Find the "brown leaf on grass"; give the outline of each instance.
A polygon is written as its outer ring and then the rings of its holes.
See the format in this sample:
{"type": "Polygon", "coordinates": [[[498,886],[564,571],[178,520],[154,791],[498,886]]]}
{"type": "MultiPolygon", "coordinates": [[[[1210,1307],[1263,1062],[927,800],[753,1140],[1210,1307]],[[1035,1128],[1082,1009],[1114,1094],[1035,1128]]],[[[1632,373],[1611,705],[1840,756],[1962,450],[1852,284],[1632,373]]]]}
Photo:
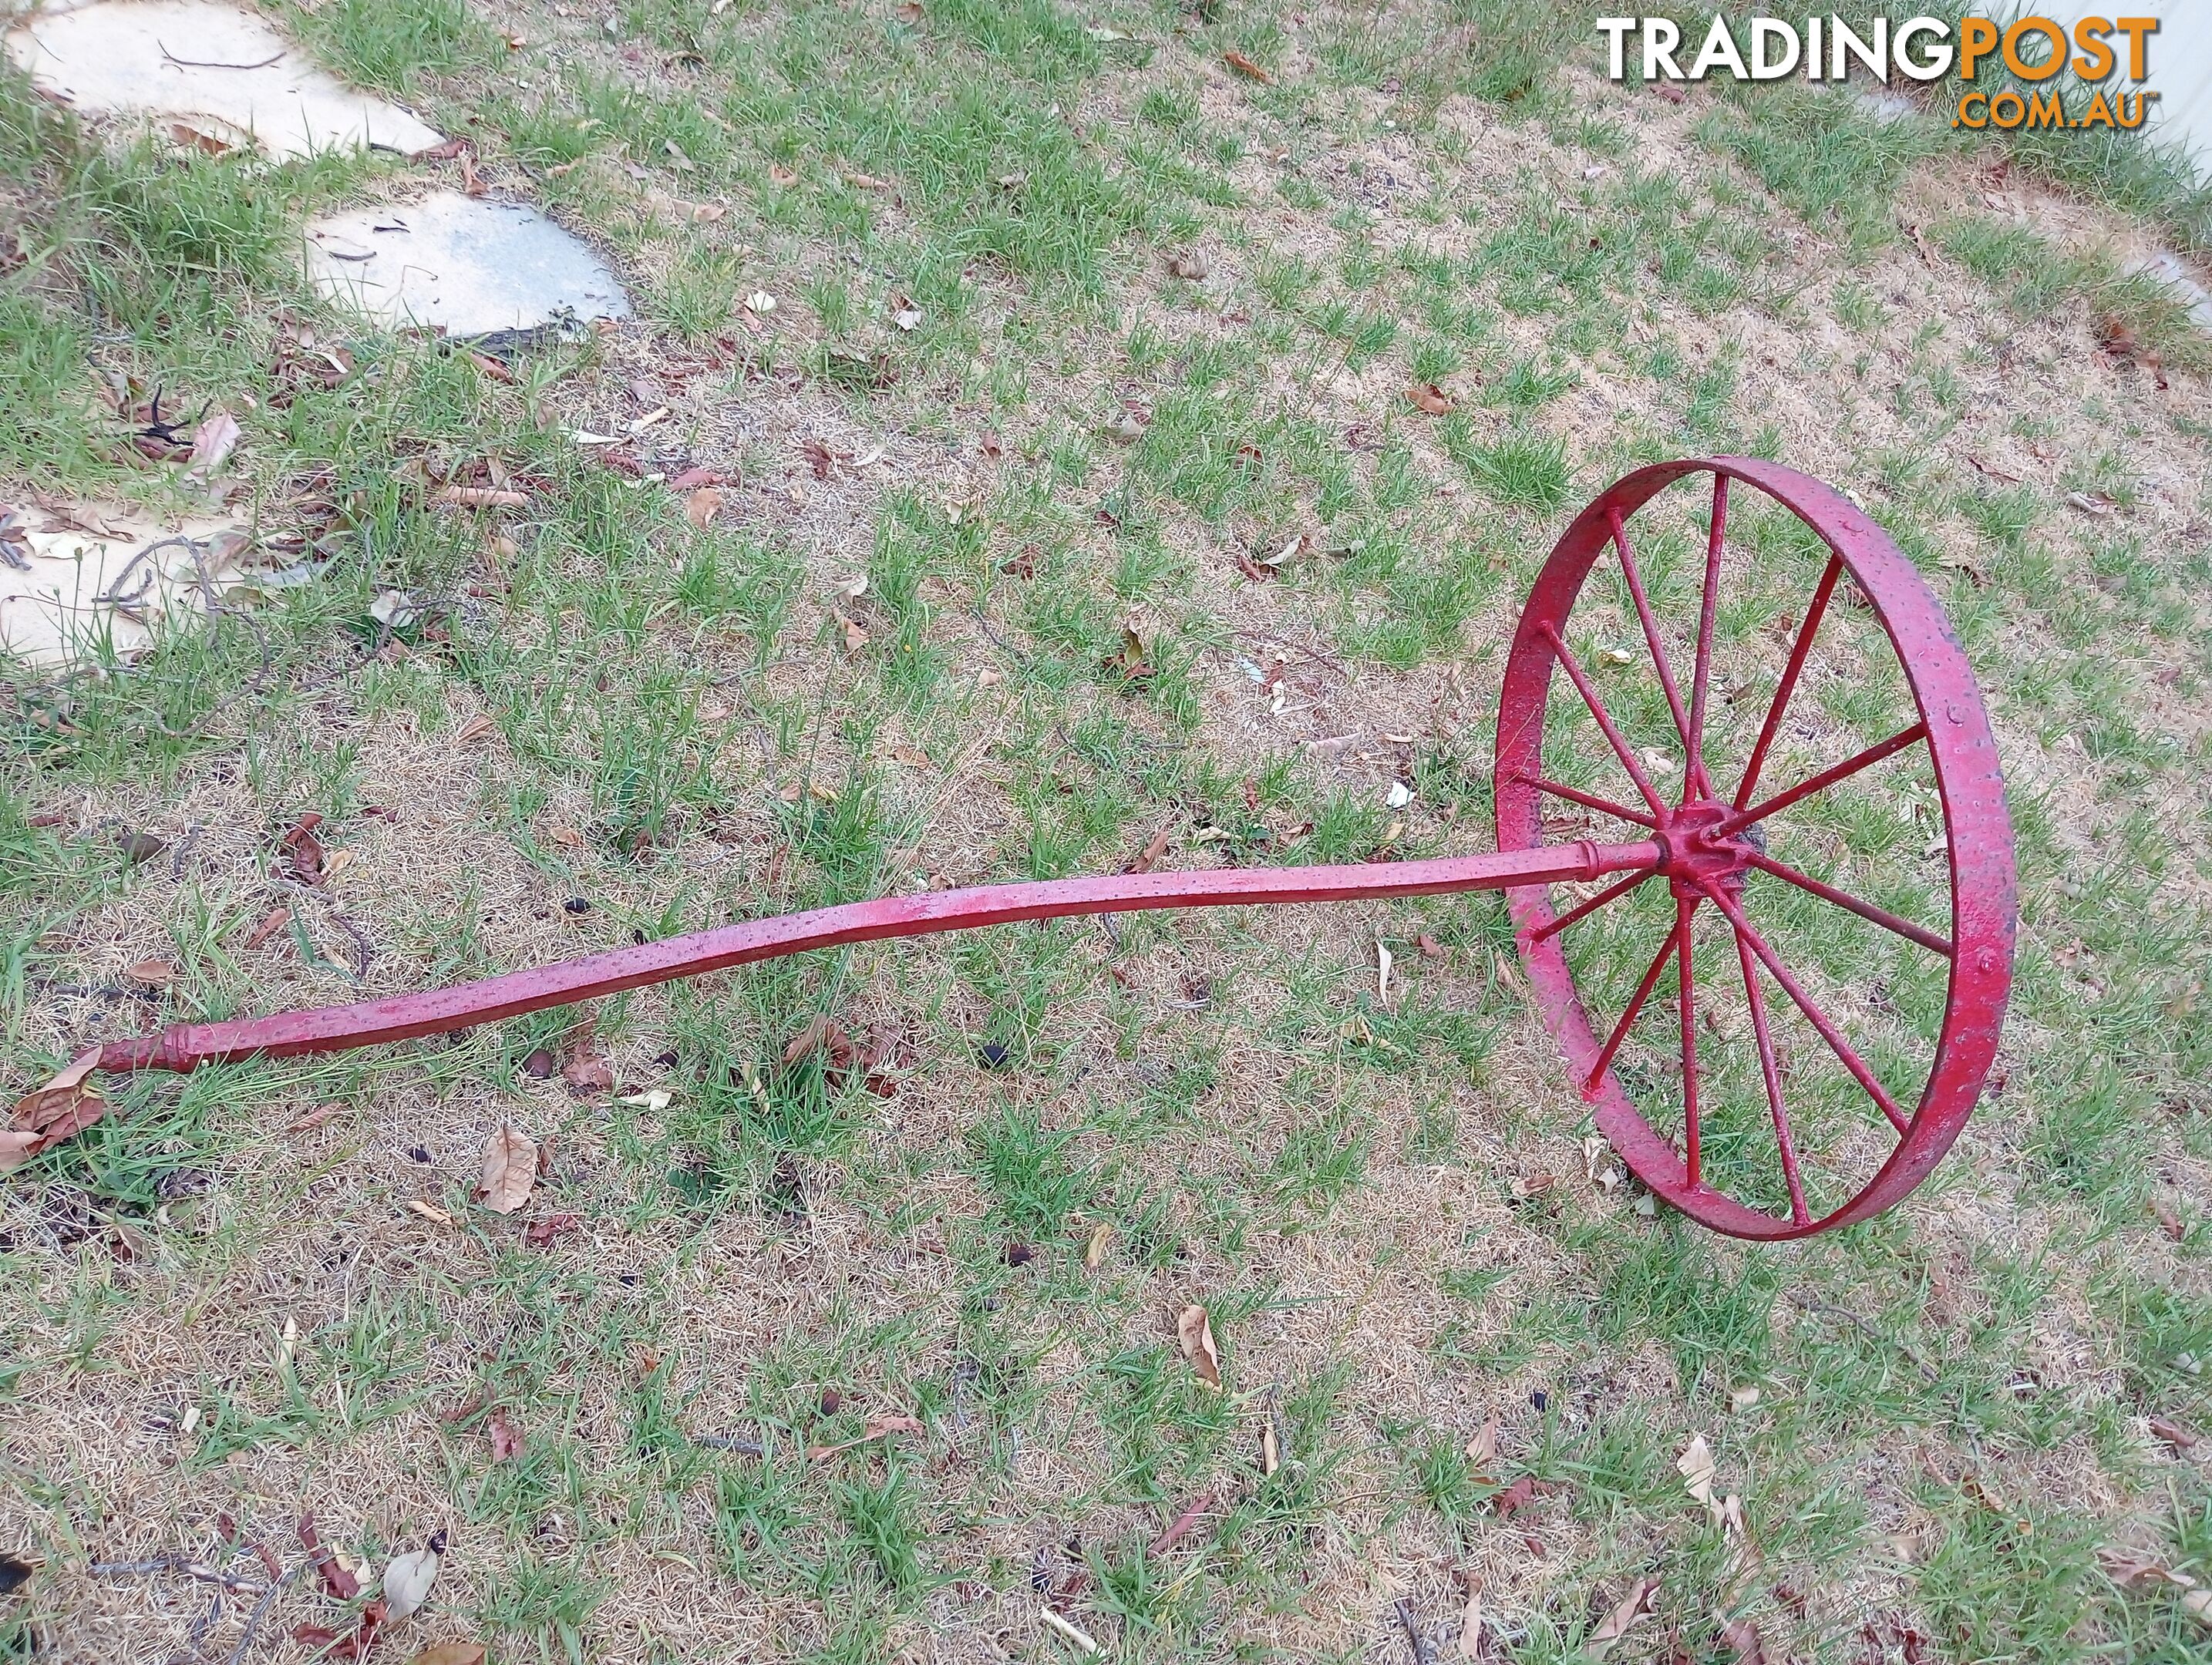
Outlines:
{"type": "Polygon", "coordinates": [[[1473,1477],[1480,1482],[1490,1483],[1489,1469],[1495,1464],[1498,1421],[1493,1415],[1465,1448],[1464,1454],[1470,1463],[1473,1477]]]}
{"type": "Polygon", "coordinates": [[[1731,1665],[1768,1665],[1763,1639],[1755,1624],[1747,1619],[1731,1621],[1724,1625],[1722,1631],[1722,1641],[1731,1651],[1731,1665]]]}
{"type": "Polygon", "coordinates": [[[856,621],[841,611],[832,609],[832,617],[839,625],[845,649],[848,655],[858,655],[866,647],[871,639],[869,632],[856,621]]]}
{"type": "Polygon", "coordinates": [[[2179,1604],[2184,1611],[2199,1624],[2212,1628],[2212,1589],[2192,1589],[2183,1594],[2179,1604]]]}
{"type": "Polygon", "coordinates": [[[485,194],[486,184],[478,175],[476,164],[477,159],[472,147],[465,146],[456,157],[461,171],[462,178],[461,188],[464,195],[471,197],[479,197],[485,194]]]}
{"type": "Polygon", "coordinates": [[[1552,1486],[1525,1474],[1491,1498],[1492,1506],[1501,1520],[1509,1520],[1516,1510],[1530,1505],[1538,1498],[1554,1489],[1552,1486]]]}
{"type": "Polygon", "coordinates": [[[248,951],[258,948],[290,923],[291,915],[289,908],[280,906],[272,909],[261,919],[244,939],[242,947],[248,951]]]}
{"type": "Polygon", "coordinates": [[[2157,1559],[2133,1549],[2106,1546],[2096,1551],[2100,1567],[2115,1584],[2126,1588],[2151,1588],[2164,1584],[2183,1589],[2195,1589],[2197,1581],[2187,1574],[2178,1572],[2157,1559]]]}
{"type": "Polygon", "coordinates": [[[818,438],[810,437],[801,441],[799,448],[815,478],[827,480],[836,476],[841,464],[850,460],[851,453],[834,448],[818,438]]]}
{"type": "Polygon", "coordinates": [[[925,1425],[913,1416],[890,1415],[867,1419],[863,1434],[859,1437],[835,1444],[809,1447],[807,1454],[811,1461],[820,1461],[843,1452],[897,1433],[921,1434],[926,1431],[925,1425]]]}
{"type": "Polygon", "coordinates": [[[1686,94],[1680,87],[1664,82],[1651,82],[1651,88],[1657,96],[1672,104],[1680,105],[1686,101],[1686,94]]]}
{"type": "Polygon", "coordinates": [[[437,493],[433,501],[441,503],[473,507],[525,507],[532,501],[527,494],[514,489],[448,484],[437,493]]]}
{"type": "Polygon", "coordinates": [[[1109,1223],[1102,1222],[1093,1226],[1083,1257],[1083,1264],[1086,1270],[1097,1270],[1103,1262],[1108,1247],[1114,1233],[1114,1227],[1109,1223]]]}
{"type": "Polygon", "coordinates": [[[1657,1579],[1647,1577],[1638,1579],[1624,1599],[1594,1628],[1583,1649],[1593,1658],[1601,1658],[1625,1635],[1631,1626],[1650,1611],[1650,1601],[1659,1586],[1657,1579]]]}
{"type": "Polygon", "coordinates": [[[2154,1198],[2151,1206],[2163,1232],[2170,1240],[2179,1243],[2186,1237],[2186,1224],[2175,1210],[2162,1200],[2154,1198]]]}
{"type": "Polygon", "coordinates": [[[1439,416],[1449,414],[1456,409],[1456,401],[1432,382],[1420,382],[1407,386],[1404,391],[1405,398],[1416,408],[1427,414],[1439,416]]]}
{"type": "Polygon", "coordinates": [[[562,1079],[571,1091],[579,1096],[611,1091],[615,1084],[611,1061],[598,1051],[588,1037],[578,1045],[576,1052],[562,1071],[562,1079]]]}
{"type": "Polygon", "coordinates": [[[1224,52],[1224,60],[1231,69],[1247,78],[1265,84],[1274,85],[1276,78],[1271,72],[1245,54],[1233,48],[1224,52]]]}
{"type": "Polygon", "coordinates": [[[185,119],[173,118],[165,125],[171,141],[185,148],[197,149],[208,155],[219,157],[231,153],[236,147],[229,138],[204,125],[185,119]]]}
{"type": "Polygon", "coordinates": [[[484,1148],[482,1181],[474,1195],[492,1212],[512,1215],[526,1205],[536,1184],[538,1152],[536,1144],[514,1127],[503,1125],[490,1136],[484,1148]]]}
{"type": "Polygon", "coordinates": [[[2197,1443],[2198,1436],[2185,1425],[2162,1415],[2153,1414],[2148,1419],[2148,1426],[2153,1435],[2178,1451],[2188,1449],[2197,1443]]]}
{"type": "Polygon", "coordinates": [[[151,959],[137,963],[122,973],[124,980],[152,988],[167,987],[173,982],[178,974],[177,967],[164,961],[151,959]]]}
{"type": "Polygon", "coordinates": [[[689,493],[685,503],[685,518],[695,529],[704,530],[717,516],[724,501],[722,491],[712,486],[702,486],[689,493]]]}
{"type": "Polygon", "coordinates": [[[1104,668],[1116,672],[1131,682],[1152,677],[1157,669],[1148,661],[1142,641],[1134,628],[1125,626],[1120,647],[1115,653],[1104,661],[1104,668]]]}
{"type": "Polygon", "coordinates": [[[530,1247],[542,1249],[549,1247],[560,1237],[580,1229],[580,1217],[574,1212],[564,1212],[531,1222],[524,1231],[524,1241],[530,1247]]]}
{"type": "Polygon", "coordinates": [[[1168,852],[1170,846],[1170,835],[1167,829],[1164,828],[1152,837],[1125,868],[1126,872],[1134,874],[1148,872],[1168,852]]]}
{"type": "Polygon", "coordinates": [[[466,1642],[448,1641],[433,1644],[414,1656],[408,1665],[485,1665],[487,1652],[483,1644],[466,1642]]]}
{"type": "Polygon", "coordinates": [[[694,466],[682,471],[668,482],[671,489],[680,492],[690,492],[703,487],[718,487],[727,483],[725,477],[718,471],[701,466],[694,466]]]}
{"type": "Polygon", "coordinates": [[[887,310],[893,325],[902,332],[909,332],[915,329],[923,319],[924,314],[909,296],[902,292],[894,292],[888,299],[887,310]]]}
{"type": "Polygon", "coordinates": [[[1486,1657],[1482,1626],[1482,1588],[1479,1581],[1469,1588],[1455,1649],[1458,1657],[1466,1661],[1480,1661],[1486,1657]]]}
{"type": "Polygon", "coordinates": [[[494,1462],[507,1461],[520,1455],[526,1448],[526,1440],[504,1407],[494,1408],[485,1424],[494,1462]]]}
{"type": "Polygon", "coordinates": [[[325,819],[319,812],[309,811],[301,816],[295,823],[279,839],[278,850],[289,877],[305,884],[319,884],[325,875],[326,864],[324,848],[314,833],[325,819]]]}
{"type": "Polygon", "coordinates": [[[301,1515],[297,1529],[299,1539],[329,1594],[341,1601],[349,1601],[359,1594],[360,1585],[357,1578],[320,1540],[312,1512],[301,1515]]]}
{"type": "Polygon", "coordinates": [[[187,473],[204,477],[212,476],[225,463],[242,434],[236,419],[226,410],[219,408],[206,416],[196,428],[187,473]]]}
{"type": "Polygon", "coordinates": [[[0,1174],[10,1170],[39,1152],[79,1133],[99,1121],[106,1109],[104,1097],[88,1079],[100,1060],[99,1048],[87,1051],[58,1075],[17,1102],[7,1128],[0,1131],[0,1174]]]}
{"type": "Polygon", "coordinates": [[[1207,1310],[1203,1305],[1191,1304],[1182,1310],[1177,1318],[1177,1337],[1181,1352],[1191,1363],[1197,1376],[1206,1385],[1218,1392],[1222,1387],[1220,1361],[1207,1310]]]}
{"type": "Polygon", "coordinates": [[[453,160],[469,148],[469,141],[464,137],[453,137],[414,153],[412,159],[424,161],[453,160]]]}

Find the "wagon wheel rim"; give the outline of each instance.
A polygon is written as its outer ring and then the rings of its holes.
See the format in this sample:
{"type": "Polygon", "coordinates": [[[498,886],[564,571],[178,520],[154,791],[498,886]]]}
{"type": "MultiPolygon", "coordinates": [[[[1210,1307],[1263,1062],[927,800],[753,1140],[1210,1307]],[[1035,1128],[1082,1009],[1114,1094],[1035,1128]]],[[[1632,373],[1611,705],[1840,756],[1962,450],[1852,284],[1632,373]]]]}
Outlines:
{"type": "Polygon", "coordinates": [[[2011,836],[1995,744],[1974,679],[1953,629],[1917,569],[1886,533],[1854,504],[1806,474],[1753,459],[1723,457],[1662,463],[1629,473],[1582,511],[1552,551],[1516,629],[1500,702],[1494,796],[1500,850],[1544,845],[1547,805],[1650,829],[1669,850],[1667,862],[1559,907],[1544,884],[1510,889],[1508,905],[1536,1002],[1605,1138],[1651,1192],[1707,1226],[1745,1238],[1788,1239],[1853,1224],[1894,1205],[1927,1177],[1966,1125],[1995,1055],[2011,977],[2016,906],[2011,836]],[[1891,1089],[1818,985],[1761,925],[1759,899],[1786,894],[1836,911],[1907,951],[1948,961],[1942,1018],[1917,1097],[1891,1089]],[[1764,833],[1818,812],[1826,794],[1850,782],[1863,787],[1918,757],[1933,774],[1948,895],[1948,928],[1909,918],[1768,853],[1764,833]],[[1808,529],[1826,551],[1747,753],[1726,761],[1709,747],[1717,618],[1729,591],[1742,592],[1750,547],[1729,538],[1729,515],[1764,499],[1808,529]],[[1909,720],[1881,738],[1805,770],[1779,767],[1790,720],[1845,601],[1873,615],[1910,697],[1909,720]],[[1701,1039],[1698,978],[1712,972],[1740,990],[1771,1154],[1764,1206],[1717,1182],[1705,1141],[1714,1107],[1702,1099],[1713,1042],[1701,1039]],[[1822,1175],[1819,1206],[1809,1192],[1776,1026],[1785,1019],[1818,1037],[1808,1043],[1852,1082],[1893,1145],[1864,1182],[1822,1175]],[[1661,697],[1645,700],[1681,751],[1678,786],[1656,779],[1575,644],[1574,609],[1601,561],[1618,574],[1631,653],[1661,697]],[[1637,513],[1677,482],[1704,481],[1709,492],[1694,612],[1672,634],[1638,562],[1637,513]],[[1567,953],[1575,935],[1668,891],[1674,902],[1632,993],[1589,1010],[1567,953]],[[1597,729],[1616,789],[1547,775],[1544,743],[1555,671],[1597,729]],[[1629,1054],[1646,1054],[1670,998],[1678,1085],[1664,1127],[1639,1111],[1621,1077],[1629,1054]]]}

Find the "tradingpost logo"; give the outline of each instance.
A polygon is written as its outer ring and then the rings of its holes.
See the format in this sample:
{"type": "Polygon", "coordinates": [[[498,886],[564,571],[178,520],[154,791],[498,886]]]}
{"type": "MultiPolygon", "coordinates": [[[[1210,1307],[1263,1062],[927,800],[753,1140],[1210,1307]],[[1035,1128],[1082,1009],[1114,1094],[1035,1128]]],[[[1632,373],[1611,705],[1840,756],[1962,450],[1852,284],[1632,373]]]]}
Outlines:
{"type": "Polygon", "coordinates": [[[1848,82],[1855,67],[1881,83],[1892,76],[1930,83],[1956,72],[1963,84],[1952,125],[1973,129],[2136,130],[2142,126],[2158,93],[2145,87],[2152,39],[2161,27],[2157,16],[2084,16],[2072,26],[2034,14],[2002,21],[1973,15],[1958,21],[1919,15],[1894,25],[1881,16],[1858,26],[1833,13],[1791,20],[1763,15],[1736,21],[1717,15],[1685,70],[1680,60],[1688,48],[1680,24],[1667,16],[1601,16],[1595,25],[1607,43],[1610,79],[1621,82],[1635,60],[1645,81],[1701,81],[1718,70],[1739,81],[1774,81],[1796,76],[1808,82],[1848,82]],[[1970,84],[1996,64],[2021,84],[1992,92],[1970,84]]]}

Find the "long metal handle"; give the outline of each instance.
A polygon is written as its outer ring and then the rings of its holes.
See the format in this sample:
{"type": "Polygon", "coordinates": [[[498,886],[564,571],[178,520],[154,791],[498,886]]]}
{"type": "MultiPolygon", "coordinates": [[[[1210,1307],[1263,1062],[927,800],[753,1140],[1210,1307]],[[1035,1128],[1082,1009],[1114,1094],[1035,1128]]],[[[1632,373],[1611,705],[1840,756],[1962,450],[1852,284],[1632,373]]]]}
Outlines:
{"type": "Polygon", "coordinates": [[[806,950],[1039,919],[1116,912],[1239,904],[1382,898],[1597,879],[1613,873],[1657,868],[1667,854],[1658,841],[1608,846],[1584,841],[1575,844],[1426,860],[1322,866],[1148,873],[1002,884],[872,900],[736,924],[438,989],[330,1007],[222,1023],[173,1026],[157,1035],[109,1042],[100,1051],[99,1068],[108,1072],[151,1068],[180,1071],[250,1055],[276,1057],[348,1049],[440,1033],[806,950]]]}

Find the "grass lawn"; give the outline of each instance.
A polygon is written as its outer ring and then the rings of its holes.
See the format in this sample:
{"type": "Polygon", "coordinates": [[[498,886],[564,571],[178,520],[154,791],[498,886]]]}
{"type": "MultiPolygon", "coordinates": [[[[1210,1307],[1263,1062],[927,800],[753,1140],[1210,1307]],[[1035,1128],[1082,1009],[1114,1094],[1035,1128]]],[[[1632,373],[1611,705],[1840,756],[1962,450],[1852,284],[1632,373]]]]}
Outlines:
{"type": "MultiPolygon", "coordinates": [[[[494,358],[334,314],[299,272],[299,229],[315,214],[458,185],[460,164],[372,154],[279,166],[108,132],[0,77],[0,499],[204,513],[210,486],[133,449],[119,409],[231,410],[244,437],[216,489],[275,566],[312,572],[70,672],[0,664],[0,1052],[20,1092],[98,1042],[162,1026],[395,994],[769,914],[903,890],[1128,869],[1387,860],[1487,849],[1499,679],[1528,583],[1575,510],[1631,466],[1718,452],[1787,462],[1850,493],[1923,570],[1976,669],[2005,763],[2021,873],[2019,975],[1990,1090],[1948,1163],[1899,1211],[1796,1245],[1717,1237],[1622,1183],[1531,1004],[1497,896],[1127,916],[837,949],[368,1053],[114,1079],[106,1120],[0,1182],[0,1658],[306,1661],[357,1617],[307,1565],[300,1516],[351,1565],[450,1536],[434,1596],[374,1644],[394,1662],[450,1639],[507,1662],[1135,1660],[2186,1661],[2212,1650],[2212,350],[2126,260],[2163,239],[2201,252],[2180,187],[1873,114],[1828,92],[1611,86],[1572,7],[980,0],[299,3],[264,8],[330,67],[473,142],[483,180],[591,240],[629,285],[635,319],[494,358]],[[511,1126],[538,1147],[535,1191],[513,1214],[474,1200],[487,1140],[511,1126]],[[311,811],[325,859],[306,878],[279,842],[311,811]],[[1215,1387],[1177,1332],[1198,1305],[1219,1355],[1215,1387]],[[517,490],[520,507],[440,501],[450,484],[517,490]]],[[[1776,940],[1910,1100],[1944,994],[1924,952],[1809,902],[1783,909],[1776,940]]],[[[1826,556],[1787,515],[1747,505],[1713,640],[1715,747],[1741,758],[1826,556]]],[[[1942,808],[1923,762],[1808,804],[1774,848],[1911,917],[1942,906],[1942,808]]],[[[1891,732],[1905,695],[1879,621],[1845,588],[1778,744],[1776,787],[1891,732]]],[[[1707,1011],[1716,1172],[1783,1206],[1741,991],[1707,1011]]],[[[1629,592],[1607,568],[1569,633],[1644,747],[1668,729],[1629,592]]],[[[1823,1172],[1870,1161],[1863,1100],[1776,995],[1782,1058],[1823,1172]]],[[[1594,1006],[1626,1002],[1673,911],[1644,892],[1571,939],[1594,1006]]],[[[1654,605],[1695,629],[1707,506],[1686,497],[1638,534],[1654,605]]],[[[1547,766],[1593,793],[1631,791],[1562,684],[1547,766]]],[[[1642,1102],[1679,1103],[1665,989],[1620,1065],[1642,1102]]]]}

